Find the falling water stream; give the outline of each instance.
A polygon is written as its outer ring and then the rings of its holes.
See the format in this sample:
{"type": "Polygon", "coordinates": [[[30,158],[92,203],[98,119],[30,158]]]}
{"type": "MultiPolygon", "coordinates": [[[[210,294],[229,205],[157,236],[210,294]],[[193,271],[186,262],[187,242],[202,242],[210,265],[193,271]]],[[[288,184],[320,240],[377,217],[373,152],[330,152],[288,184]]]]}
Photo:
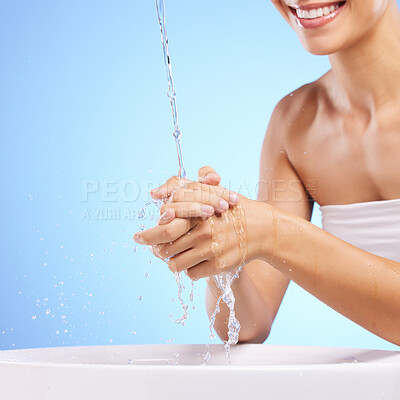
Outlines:
{"type": "Polygon", "coordinates": [[[181,143],[180,139],[181,133],[179,129],[178,120],[178,113],[177,108],[176,93],[174,89],[174,85],[172,73],[171,62],[169,54],[168,41],[166,26],[165,9],[164,0],[156,0],[157,14],[161,32],[161,38],[163,47],[164,61],[166,69],[168,84],[168,89],[167,96],[169,97],[172,111],[173,122],[174,126],[174,130],[173,135],[175,139],[179,164],[179,173],[178,175],[180,179],[186,179],[186,172],[184,168],[183,161],[181,143]]]}
{"type": "MultiPolygon", "coordinates": [[[[240,327],[240,322],[236,319],[234,310],[235,298],[231,286],[233,282],[238,276],[243,266],[247,251],[247,234],[244,217],[244,211],[241,205],[239,204],[231,210],[231,212],[224,215],[227,223],[231,222],[233,226],[238,239],[242,261],[239,267],[230,272],[218,275],[214,277],[217,287],[221,290],[221,295],[217,301],[216,308],[212,316],[210,325],[211,337],[214,337],[213,332],[214,323],[222,301],[226,304],[229,309],[228,330],[228,339],[225,344],[229,362],[230,360],[230,346],[237,343],[240,327]]],[[[180,138],[181,134],[178,123],[178,116],[176,96],[172,74],[171,61],[169,53],[164,0],[156,0],[157,14],[161,32],[161,38],[163,47],[164,61],[166,69],[168,84],[168,90],[167,95],[170,101],[174,126],[174,130],[173,134],[176,144],[179,166],[179,172],[178,176],[181,180],[186,178],[186,172],[184,168],[180,138]]],[[[217,260],[218,264],[223,267],[225,262],[221,251],[224,240],[215,225],[216,223],[213,219],[209,219],[210,226],[213,233],[213,239],[212,248],[217,260]]],[[[178,287],[178,298],[185,314],[175,322],[184,326],[188,315],[188,307],[184,302],[182,297],[183,285],[182,277],[179,273],[175,273],[175,277],[178,287]]],[[[192,283],[192,291],[190,295],[190,300],[193,301],[193,281],[192,283]]]]}

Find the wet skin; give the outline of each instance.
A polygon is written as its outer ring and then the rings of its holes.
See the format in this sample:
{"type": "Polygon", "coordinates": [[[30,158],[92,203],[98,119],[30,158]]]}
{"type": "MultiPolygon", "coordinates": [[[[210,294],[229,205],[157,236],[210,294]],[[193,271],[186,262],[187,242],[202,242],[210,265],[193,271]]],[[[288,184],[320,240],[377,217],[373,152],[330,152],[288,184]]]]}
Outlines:
{"type": "MultiPolygon", "coordinates": [[[[237,317],[241,323],[240,342],[261,342],[266,339],[288,284],[292,280],[334,309],[384,339],[400,346],[400,264],[368,253],[334,237],[309,223],[314,200],[321,205],[352,203],[400,198],[400,87],[400,14],[395,0],[349,0],[338,17],[319,29],[303,29],[296,20],[289,7],[310,6],[311,1],[272,1],[298,35],[304,47],[313,54],[328,54],[333,69],[318,80],[295,91],[280,102],[273,113],[263,145],[260,166],[260,190],[257,202],[240,197],[245,212],[249,241],[247,263],[239,279],[234,284],[237,317]]],[[[219,177],[207,166],[198,173],[207,185],[194,185],[175,198],[172,210],[166,212],[159,226],[134,238],[145,244],[159,245],[158,249],[176,251],[170,269],[186,270],[192,278],[208,277],[219,272],[218,263],[210,250],[213,239],[209,227],[210,214],[202,214],[201,203],[211,205],[214,211],[229,213],[234,204],[230,204],[227,212],[219,208],[218,195],[229,203],[229,197],[217,189],[211,197],[208,187],[219,184],[219,177]]],[[[226,269],[233,268],[238,261],[238,245],[231,225],[222,226],[230,240],[224,257],[228,259],[226,269]]],[[[219,293],[212,280],[208,278],[207,295],[208,313],[212,313],[219,293]]],[[[223,309],[216,322],[216,329],[221,338],[226,339],[226,323],[227,309],[223,309]]],[[[168,191],[165,185],[155,197],[168,191]]]]}

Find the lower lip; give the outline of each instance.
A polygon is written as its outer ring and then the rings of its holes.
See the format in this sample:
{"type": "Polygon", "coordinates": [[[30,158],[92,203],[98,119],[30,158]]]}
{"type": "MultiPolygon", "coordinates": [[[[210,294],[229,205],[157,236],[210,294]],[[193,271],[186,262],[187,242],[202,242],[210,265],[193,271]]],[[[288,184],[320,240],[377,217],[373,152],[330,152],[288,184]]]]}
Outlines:
{"type": "Polygon", "coordinates": [[[295,10],[291,9],[292,13],[300,26],[303,28],[308,29],[312,29],[321,27],[327,24],[335,19],[341,12],[347,3],[345,3],[342,5],[337,9],[333,12],[325,16],[320,17],[313,19],[307,19],[299,18],[295,10]]]}

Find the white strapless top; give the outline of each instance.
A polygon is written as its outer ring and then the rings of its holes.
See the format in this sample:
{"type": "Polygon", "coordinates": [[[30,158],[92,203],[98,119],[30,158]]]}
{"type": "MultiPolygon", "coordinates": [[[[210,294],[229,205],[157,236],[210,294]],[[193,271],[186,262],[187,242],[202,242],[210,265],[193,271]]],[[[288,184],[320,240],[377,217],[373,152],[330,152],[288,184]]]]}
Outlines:
{"type": "Polygon", "coordinates": [[[377,201],[342,205],[334,205],[320,206],[322,217],[322,226],[324,230],[345,241],[357,247],[374,254],[385,258],[400,262],[400,199],[393,200],[377,201]]]}

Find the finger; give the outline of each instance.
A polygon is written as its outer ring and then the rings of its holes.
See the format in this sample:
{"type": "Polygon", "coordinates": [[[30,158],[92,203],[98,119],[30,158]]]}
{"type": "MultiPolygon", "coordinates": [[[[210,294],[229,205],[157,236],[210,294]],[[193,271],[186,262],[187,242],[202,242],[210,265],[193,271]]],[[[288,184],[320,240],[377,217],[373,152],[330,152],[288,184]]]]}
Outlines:
{"type": "Polygon", "coordinates": [[[155,245],[174,241],[189,231],[193,227],[199,222],[195,219],[174,219],[173,221],[167,224],[163,225],[159,225],[155,227],[141,232],[137,232],[134,236],[134,241],[140,244],[145,245],[155,245]]]}
{"type": "Polygon", "coordinates": [[[189,181],[185,179],[181,179],[177,176],[173,176],[164,183],[164,184],[157,188],[152,189],[150,192],[151,197],[154,199],[166,199],[176,190],[191,181],[189,181]]]}
{"type": "Polygon", "coordinates": [[[211,185],[215,185],[215,186],[219,184],[221,180],[221,178],[212,167],[208,166],[203,166],[205,167],[200,168],[198,172],[198,181],[202,183],[205,183],[211,185]]]}
{"type": "Polygon", "coordinates": [[[157,246],[157,256],[164,260],[164,259],[175,256],[188,250],[193,248],[195,244],[196,238],[197,236],[194,234],[192,234],[192,230],[186,234],[182,236],[172,243],[168,243],[157,246]]]}
{"type": "Polygon", "coordinates": [[[213,206],[217,211],[222,213],[228,210],[230,205],[236,205],[239,201],[239,196],[235,193],[221,187],[208,185],[195,182],[191,182],[173,193],[172,198],[172,202],[199,202],[213,206]]]}
{"type": "Polygon", "coordinates": [[[205,260],[192,267],[187,269],[186,273],[191,280],[196,281],[202,278],[206,278],[212,276],[216,273],[214,264],[212,261],[206,260],[205,260]]]}
{"type": "Polygon", "coordinates": [[[167,224],[173,220],[174,220],[175,216],[174,208],[172,207],[170,207],[165,210],[166,211],[161,212],[161,216],[159,218],[157,222],[158,225],[163,225],[167,224]]]}
{"type": "Polygon", "coordinates": [[[170,203],[166,204],[161,207],[161,212],[167,212],[167,210],[172,209],[175,217],[182,218],[209,218],[214,214],[215,210],[212,206],[200,203],[180,202],[182,203],[170,203]]]}
{"type": "Polygon", "coordinates": [[[205,252],[196,247],[179,254],[169,259],[168,264],[169,267],[172,272],[181,272],[186,270],[202,262],[203,261],[207,260],[208,256],[205,252]]]}

